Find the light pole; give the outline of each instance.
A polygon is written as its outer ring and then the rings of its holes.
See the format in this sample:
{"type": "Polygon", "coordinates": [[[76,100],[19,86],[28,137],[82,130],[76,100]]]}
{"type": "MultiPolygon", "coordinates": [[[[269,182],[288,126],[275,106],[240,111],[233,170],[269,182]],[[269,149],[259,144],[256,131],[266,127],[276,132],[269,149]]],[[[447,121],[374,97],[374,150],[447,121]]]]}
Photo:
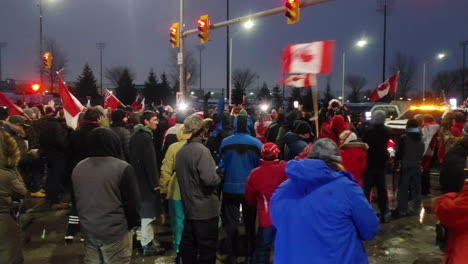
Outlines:
{"type": "MultiPolygon", "coordinates": [[[[422,98],[423,102],[427,99],[425,99],[426,81],[426,62],[424,62],[423,65],[423,83],[422,98]]],[[[446,56],[446,54],[444,53],[438,53],[436,57],[437,60],[441,60],[445,58],[446,56]]]]}
{"type": "MultiPolygon", "coordinates": [[[[231,105],[232,99],[232,57],[233,47],[232,42],[233,38],[231,36],[229,39],[229,50],[228,48],[229,54],[229,58],[228,63],[229,61],[228,74],[228,101],[229,105],[231,105]]],[[[249,30],[253,28],[255,24],[254,23],[253,21],[249,20],[243,24],[243,25],[245,29],[249,30]]],[[[234,34],[233,35],[237,34],[238,31],[234,34]]]]}
{"type": "Polygon", "coordinates": [[[464,41],[462,42],[461,43],[463,56],[462,71],[462,92],[463,100],[465,100],[465,86],[467,85],[466,74],[466,46],[468,46],[468,41],[464,41]]]}
{"type": "Polygon", "coordinates": [[[206,47],[203,45],[198,45],[197,47],[199,51],[199,89],[201,92],[202,88],[202,52],[206,47]]]}
{"type": "Polygon", "coordinates": [[[98,42],[97,44],[96,42],[96,47],[99,49],[100,53],[100,95],[103,95],[103,73],[102,69],[103,63],[103,50],[106,46],[106,43],[104,42],[98,42]]]}
{"type": "MultiPolygon", "coordinates": [[[[346,52],[349,50],[347,50],[343,52],[342,57],[342,89],[341,98],[343,104],[345,96],[344,94],[345,86],[345,82],[346,64],[346,52]]],[[[362,39],[358,41],[357,41],[355,45],[355,46],[359,48],[365,48],[363,47],[367,46],[368,42],[366,39],[362,39]]]]}
{"type": "Polygon", "coordinates": [[[3,48],[6,48],[7,47],[7,43],[5,42],[0,42],[0,84],[3,80],[2,69],[2,52],[3,48]]]}
{"type": "MultiPolygon", "coordinates": [[[[40,56],[42,56],[43,50],[43,17],[42,4],[42,0],[39,0],[38,9],[39,7],[39,42],[40,56]]],[[[44,66],[41,66],[40,75],[40,79],[41,87],[45,87],[44,85],[43,78],[44,70],[44,66]]]]}

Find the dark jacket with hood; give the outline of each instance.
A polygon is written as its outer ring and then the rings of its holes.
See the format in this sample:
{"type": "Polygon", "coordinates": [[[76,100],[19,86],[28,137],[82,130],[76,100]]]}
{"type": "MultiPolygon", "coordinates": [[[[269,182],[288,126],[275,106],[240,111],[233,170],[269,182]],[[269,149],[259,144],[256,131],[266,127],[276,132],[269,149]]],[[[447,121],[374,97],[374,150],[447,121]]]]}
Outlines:
{"type": "Polygon", "coordinates": [[[341,171],[334,171],[326,165],[325,161],[313,159],[304,159],[296,161],[291,161],[287,164],[286,173],[289,179],[282,183],[274,193],[271,199],[271,216],[273,223],[277,230],[275,241],[274,264],[281,264],[360,264],[369,263],[362,240],[370,240],[377,234],[379,222],[375,212],[365,197],[362,190],[353,179],[351,174],[341,171]]]}
{"type": "Polygon", "coordinates": [[[249,173],[255,168],[260,165],[260,151],[263,144],[256,138],[250,135],[250,132],[253,126],[252,122],[249,116],[245,115],[239,115],[234,118],[234,134],[231,136],[224,139],[221,144],[220,149],[220,159],[219,166],[222,172],[224,172],[224,180],[223,191],[227,193],[240,194],[244,194],[249,173]]]}
{"type": "Polygon", "coordinates": [[[73,170],[72,177],[77,209],[83,234],[88,241],[96,245],[101,244],[110,244],[118,241],[133,227],[138,225],[139,217],[138,213],[139,203],[139,191],[137,185],[134,169],[126,162],[120,159],[122,154],[119,139],[117,134],[111,130],[106,128],[96,128],[90,132],[86,142],[88,146],[89,153],[89,157],[80,162],[73,170]]]}
{"type": "Polygon", "coordinates": [[[111,131],[112,129],[119,137],[120,141],[122,150],[123,157],[128,163],[130,156],[129,149],[130,137],[131,137],[130,133],[125,127],[126,124],[123,122],[119,122],[113,121],[110,127],[111,131]]]}
{"type": "MultiPolygon", "coordinates": [[[[69,130],[62,124],[60,120],[54,117],[45,117],[41,127],[39,131],[39,143],[42,151],[51,159],[58,157],[64,158],[68,152],[69,142],[69,130]]],[[[83,144],[83,142],[80,143],[83,144]]]]}
{"type": "Polygon", "coordinates": [[[95,128],[99,127],[99,123],[97,122],[85,120],[78,128],[71,133],[70,138],[70,143],[72,159],[72,167],[76,166],[80,161],[88,157],[88,146],[89,145],[85,144],[89,133],[95,128]]]}
{"type": "Polygon", "coordinates": [[[159,179],[160,178],[159,169],[157,163],[157,155],[153,143],[151,129],[141,124],[135,126],[134,133],[131,137],[130,142],[130,164],[134,167],[136,174],[141,196],[141,210],[140,214],[142,218],[152,218],[159,217],[162,211],[160,190],[153,190],[159,187],[160,184],[159,179]]]}
{"type": "Polygon", "coordinates": [[[422,140],[422,136],[420,128],[410,128],[406,129],[406,133],[402,135],[398,144],[397,151],[395,156],[395,160],[400,161],[402,166],[421,166],[422,158],[424,151],[424,144],[422,140]]]}
{"type": "Polygon", "coordinates": [[[307,145],[308,144],[305,139],[302,138],[297,134],[293,132],[288,132],[284,137],[284,143],[285,141],[284,150],[284,154],[283,156],[284,160],[288,161],[293,159],[301,153],[301,152],[307,145]]]}
{"type": "Polygon", "coordinates": [[[391,132],[389,128],[384,125],[385,119],[385,112],[381,111],[375,111],[373,117],[372,124],[365,132],[362,139],[364,143],[368,144],[369,148],[367,151],[367,167],[378,168],[383,168],[389,156],[387,148],[388,142],[391,136],[391,132]]]}

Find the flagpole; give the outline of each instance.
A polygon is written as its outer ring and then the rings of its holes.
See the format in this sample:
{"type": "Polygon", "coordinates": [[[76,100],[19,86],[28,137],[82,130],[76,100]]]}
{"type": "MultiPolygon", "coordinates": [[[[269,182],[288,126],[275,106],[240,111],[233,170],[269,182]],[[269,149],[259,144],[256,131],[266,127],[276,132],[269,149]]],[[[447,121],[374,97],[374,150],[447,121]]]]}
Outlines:
{"type": "Polygon", "coordinates": [[[318,92],[317,85],[313,86],[310,86],[312,97],[314,114],[315,122],[316,138],[319,138],[319,131],[318,112],[318,92]]]}

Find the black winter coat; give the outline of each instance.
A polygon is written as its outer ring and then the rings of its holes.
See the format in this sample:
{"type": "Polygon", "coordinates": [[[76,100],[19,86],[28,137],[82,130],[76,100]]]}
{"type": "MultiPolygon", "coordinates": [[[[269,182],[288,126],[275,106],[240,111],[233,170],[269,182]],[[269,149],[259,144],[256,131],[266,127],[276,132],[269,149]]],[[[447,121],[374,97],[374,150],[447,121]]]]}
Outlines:
{"type": "Polygon", "coordinates": [[[121,126],[118,125],[113,123],[110,128],[111,129],[119,136],[120,142],[122,148],[123,158],[128,162],[130,159],[130,152],[129,147],[130,139],[131,135],[129,131],[125,128],[123,122],[121,126]]]}
{"type": "Polygon", "coordinates": [[[369,148],[367,151],[367,168],[384,168],[385,164],[389,157],[387,148],[388,142],[391,136],[391,132],[389,128],[384,125],[371,125],[364,134],[363,139],[362,137],[363,142],[368,144],[369,148]]]}
{"type": "Polygon", "coordinates": [[[159,180],[160,176],[157,164],[157,156],[154,147],[152,136],[148,129],[141,125],[137,125],[134,130],[134,134],[131,136],[130,143],[130,164],[134,167],[140,191],[141,199],[141,205],[140,216],[143,218],[152,218],[159,217],[162,211],[160,190],[153,190],[159,186],[159,180]]]}
{"type": "Polygon", "coordinates": [[[57,118],[51,117],[47,117],[42,124],[40,128],[39,137],[39,142],[41,149],[46,155],[52,159],[56,157],[64,158],[68,152],[69,142],[69,130],[57,118]]]}

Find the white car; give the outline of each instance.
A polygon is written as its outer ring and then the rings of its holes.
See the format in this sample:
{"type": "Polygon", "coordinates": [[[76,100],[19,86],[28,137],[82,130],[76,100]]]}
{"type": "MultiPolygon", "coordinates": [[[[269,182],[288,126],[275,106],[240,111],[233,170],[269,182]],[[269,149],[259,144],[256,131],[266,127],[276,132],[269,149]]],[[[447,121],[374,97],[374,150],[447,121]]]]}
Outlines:
{"type": "Polygon", "coordinates": [[[416,107],[418,106],[413,106],[406,111],[397,118],[393,120],[386,120],[385,125],[389,127],[394,130],[404,131],[406,127],[406,124],[408,120],[413,118],[417,115],[423,115],[428,114],[432,115],[437,123],[441,123],[440,122],[442,118],[448,110],[449,108],[445,106],[424,106],[416,107]]]}

